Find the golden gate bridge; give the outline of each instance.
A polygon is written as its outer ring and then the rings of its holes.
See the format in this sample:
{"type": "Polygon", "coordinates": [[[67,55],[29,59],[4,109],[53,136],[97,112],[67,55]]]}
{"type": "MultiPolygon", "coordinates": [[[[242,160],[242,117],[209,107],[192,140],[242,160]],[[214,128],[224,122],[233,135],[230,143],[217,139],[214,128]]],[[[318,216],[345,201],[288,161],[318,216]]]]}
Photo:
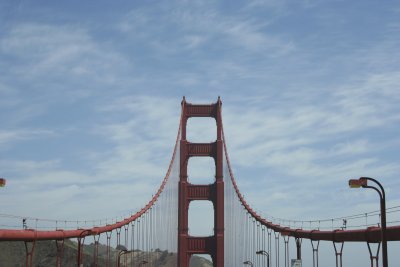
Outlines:
{"type": "Polygon", "coordinates": [[[166,175],[156,193],[142,209],[126,217],[117,220],[83,221],[53,220],[23,217],[5,214],[0,214],[2,220],[23,220],[23,229],[8,228],[0,229],[0,241],[22,241],[25,245],[25,261],[27,267],[32,267],[37,242],[44,240],[53,240],[57,267],[63,266],[64,248],[65,240],[76,239],[78,244],[76,262],[76,266],[98,266],[100,238],[104,239],[106,244],[106,266],[156,266],[150,256],[150,252],[165,250],[176,253],[176,266],[181,267],[189,267],[191,256],[197,254],[206,254],[210,256],[215,267],[252,266],[301,266],[303,251],[302,244],[310,241],[313,267],[318,267],[320,243],[332,243],[336,267],[343,266],[344,243],[349,242],[366,243],[371,266],[379,266],[379,255],[382,254],[382,266],[387,267],[387,242],[400,241],[400,228],[399,221],[389,221],[386,227],[386,213],[395,213],[400,211],[399,207],[385,208],[384,191],[377,180],[365,177],[350,181],[350,186],[371,188],[377,191],[381,200],[381,210],[349,216],[321,220],[299,221],[260,216],[246,201],[238,187],[230,164],[223,128],[220,97],[214,104],[190,104],[183,97],[180,122],[172,157],[166,175]],[[210,201],[213,206],[214,230],[211,236],[191,236],[189,232],[188,219],[189,203],[199,200],[210,201]],[[187,140],[186,135],[187,121],[193,117],[209,117],[215,119],[217,135],[215,142],[207,143],[193,143],[187,140]],[[188,162],[191,157],[211,157],[215,164],[215,179],[213,184],[192,184],[188,179],[188,162]],[[83,249],[85,240],[94,239],[94,258],[84,258],[83,249]],[[118,260],[113,262],[111,253],[113,242],[118,250],[118,260]],[[295,245],[295,258],[290,262],[290,243],[295,245]],[[134,258],[134,251],[142,251],[141,257],[134,258]],[[35,227],[28,227],[27,221],[34,222],[35,227]],[[46,228],[41,230],[40,223],[46,223],[46,228]],[[378,183],[378,187],[372,186],[371,182],[378,183]]]}

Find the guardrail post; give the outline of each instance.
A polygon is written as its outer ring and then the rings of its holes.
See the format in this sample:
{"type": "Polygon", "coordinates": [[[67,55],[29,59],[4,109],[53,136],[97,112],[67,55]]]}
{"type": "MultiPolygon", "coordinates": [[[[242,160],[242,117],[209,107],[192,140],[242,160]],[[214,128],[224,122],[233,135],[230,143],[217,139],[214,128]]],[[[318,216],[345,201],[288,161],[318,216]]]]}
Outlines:
{"type": "Polygon", "coordinates": [[[318,252],[320,241],[318,240],[317,239],[316,246],[314,246],[314,241],[316,240],[312,240],[310,239],[312,247],[313,253],[313,267],[318,267],[318,252]]]}
{"type": "Polygon", "coordinates": [[[275,261],[276,263],[276,267],[279,267],[279,237],[280,233],[274,231],[275,239],[275,254],[276,258],[275,261]]]}
{"type": "Polygon", "coordinates": [[[56,244],[57,253],[56,260],[56,267],[62,267],[62,263],[64,248],[64,239],[60,240],[55,240],[56,244]]]}
{"type": "MultiPolygon", "coordinates": [[[[128,249],[128,233],[129,225],[124,225],[125,237],[125,248],[128,249]]],[[[127,256],[128,256],[126,252],[124,255],[124,263],[125,267],[127,266],[127,256]]]]}
{"type": "Polygon", "coordinates": [[[93,258],[94,267],[97,267],[98,265],[98,252],[99,242],[100,234],[96,235],[93,235],[94,241],[94,260],[93,258]]]}
{"type": "Polygon", "coordinates": [[[300,260],[301,260],[301,250],[302,238],[300,238],[296,237],[295,239],[297,251],[297,259],[300,260]]]}
{"type": "Polygon", "coordinates": [[[34,241],[24,241],[26,253],[26,267],[32,267],[33,265],[33,256],[36,243],[36,240],[32,240],[34,241]],[[31,243],[31,246],[28,245],[31,243]]]}
{"type": "Polygon", "coordinates": [[[289,267],[289,238],[291,238],[287,235],[282,235],[284,240],[285,246],[285,267],[289,267]]]}
{"type": "Polygon", "coordinates": [[[110,265],[110,249],[111,237],[112,231],[108,232],[106,232],[107,242],[107,252],[106,263],[106,267],[109,267],[110,265]]]}
{"type": "Polygon", "coordinates": [[[336,267],[342,267],[342,254],[343,250],[344,242],[334,242],[333,240],[333,243],[335,251],[336,267]],[[339,243],[340,245],[340,250],[339,252],[336,246],[336,243],[339,243]]]}
{"type": "MultiPolygon", "coordinates": [[[[77,255],[78,253],[77,258],[77,266],[79,267],[83,266],[83,248],[84,244],[85,236],[81,237],[81,236],[77,238],[78,240],[78,250],[77,255]]],[[[83,231],[82,233],[84,233],[83,231]]]]}
{"type": "Polygon", "coordinates": [[[375,255],[373,255],[371,250],[370,243],[371,242],[367,242],[367,244],[370,256],[371,267],[374,267],[374,260],[376,264],[375,267],[378,267],[379,265],[379,255],[380,247],[381,243],[379,241],[378,245],[375,255]]]}
{"type": "Polygon", "coordinates": [[[270,256],[268,260],[269,260],[269,264],[267,265],[272,266],[272,253],[271,255],[272,248],[272,237],[271,239],[272,230],[271,228],[267,228],[268,238],[268,253],[270,256]]]}
{"type": "Polygon", "coordinates": [[[117,236],[117,247],[121,246],[120,245],[120,238],[121,228],[117,228],[116,230],[117,236]]]}

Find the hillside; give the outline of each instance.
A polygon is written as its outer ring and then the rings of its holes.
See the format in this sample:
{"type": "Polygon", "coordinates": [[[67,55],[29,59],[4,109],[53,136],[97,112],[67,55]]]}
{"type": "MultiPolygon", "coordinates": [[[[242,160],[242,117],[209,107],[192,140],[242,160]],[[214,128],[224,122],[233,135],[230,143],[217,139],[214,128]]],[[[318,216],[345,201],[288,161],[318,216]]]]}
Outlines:
{"type": "MultiPolygon", "coordinates": [[[[140,262],[144,261],[152,262],[153,266],[162,267],[176,267],[176,254],[165,251],[157,250],[149,253],[141,251],[135,251],[130,254],[128,252],[126,259],[129,266],[131,265],[131,259],[135,263],[134,266],[138,266],[140,262]]],[[[25,247],[23,242],[0,242],[0,267],[25,267],[25,247]]],[[[56,248],[55,241],[37,241],[35,248],[35,255],[33,261],[33,267],[52,267],[56,266],[56,248]]],[[[72,267],[76,266],[77,250],[77,243],[67,239],[64,244],[64,255],[61,266],[72,267]]],[[[84,245],[83,251],[84,267],[92,267],[94,251],[94,244],[84,245]]],[[[204,258],[193,256],[192,258],[190,267],[211,267],[212,263],[204,258]]],[[[106,253],[106,246],[101,244],[99,246],[99,250],[98,267],[105,267],[106,253]]],[[[119,250],[112,248],[112,267],[116,262],[116,257],[119,250]]],[[[121,267],[124,260],[124,255],[121,258],[121,267]]]]}

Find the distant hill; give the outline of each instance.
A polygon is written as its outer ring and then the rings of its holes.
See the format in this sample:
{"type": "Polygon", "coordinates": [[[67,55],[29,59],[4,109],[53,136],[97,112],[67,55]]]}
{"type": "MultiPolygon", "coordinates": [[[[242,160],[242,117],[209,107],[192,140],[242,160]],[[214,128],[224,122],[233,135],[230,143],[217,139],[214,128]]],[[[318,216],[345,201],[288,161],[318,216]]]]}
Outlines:
{"type": "MultiPolygon", "coordinates": [[[[156,250],[152,252],[135,251],[131,253],[126,254],[126,261],[129,266],[133,258],[134,266],[139,266],[139,263],[143,261],[152,262],[153,266],[162,267],[177,267],[177,258],[175,253],[171,253],[167,251],[156,250]]],[[[25,267],[25,247],[24,242],[12,242],[4,241],[0,243],[0,267],[25,267]]],[[[33,267],[52,267],[56,266],[56,246],[55,241],[36,241],[35,252],[33,260],[33,267]]],[[[62,262],[62,266],[69,267],[75,267],[77,259],[77,243],[70,240],[65,240],[64,245],[64,256],[62,262]]],[[[84,267],[92,267],[94,252],[94,243],[88,245],[84,245],[83,249],[84,267]]],[[[201,257],[193,256],[191,260],[190,267],[212,267],[212,263],[206,259],[201,257]]],[[[98,267],[106,267],[106,256],[107,248],[104,244],[99,244],[99,248],[98,267]]],[[[115,266],[117,254],[120,251],[113,248],[111,248],[112,266],[115,266]]],[[[125,259],[123,255],[121,258],[121,267],[125,259]]]]}

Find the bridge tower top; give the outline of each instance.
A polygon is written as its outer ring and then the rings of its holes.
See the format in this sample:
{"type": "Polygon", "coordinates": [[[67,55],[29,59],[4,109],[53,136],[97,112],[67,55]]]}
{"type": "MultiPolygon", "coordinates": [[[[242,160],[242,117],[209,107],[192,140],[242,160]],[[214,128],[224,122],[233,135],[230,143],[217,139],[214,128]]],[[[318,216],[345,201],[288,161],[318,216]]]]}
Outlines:
{"type": "Polygon", "coordinates": [[[222,127],[221,110],[222,102],[219,96],[216,103],[210,104],[194,104],[186,102],[186,98],[184,96],[181,103],[182,107],[182,135],[181,140],[186,140],[186,132],[187,120],[192,117],[211,117],[216,120],[217,128],[217,140],[222,140],[222,127]]]}

